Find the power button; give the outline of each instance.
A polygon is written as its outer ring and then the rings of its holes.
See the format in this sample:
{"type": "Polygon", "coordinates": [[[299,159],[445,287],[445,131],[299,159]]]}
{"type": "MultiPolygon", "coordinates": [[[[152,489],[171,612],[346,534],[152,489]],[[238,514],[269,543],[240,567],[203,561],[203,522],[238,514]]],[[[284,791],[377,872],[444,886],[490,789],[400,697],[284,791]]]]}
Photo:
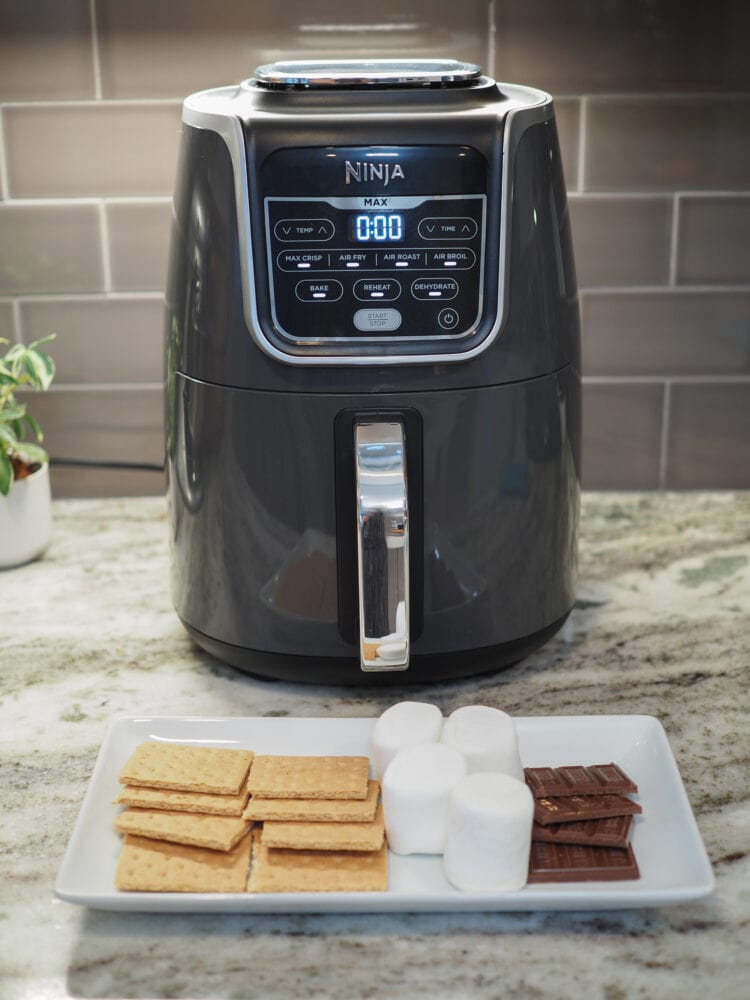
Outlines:
{"type": "Polygon", "coordinates": [[[452,308],[445,308],[438,313],[438,321],[441,327],[446,330],[450,330],[455,329],[459,321],[459,316],[456,310],[452,308]]]}

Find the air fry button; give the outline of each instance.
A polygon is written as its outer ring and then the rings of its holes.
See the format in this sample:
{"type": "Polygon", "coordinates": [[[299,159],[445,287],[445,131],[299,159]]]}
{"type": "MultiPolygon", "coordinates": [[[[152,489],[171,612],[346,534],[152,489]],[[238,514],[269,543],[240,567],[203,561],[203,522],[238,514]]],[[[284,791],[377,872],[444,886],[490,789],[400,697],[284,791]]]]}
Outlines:
{"type": "Polygon", "coordinates": [[[299,281],[295,287],[295,293],[298,299],[304,302],[314,302],[337,301],[343,296],[343,288],[342,283],[335,279],[325,279],[315,280],[311,279],[299,281]]]}
{"type": "Polygon", "coordinates": [[[413,297],[419,300],[450,300],[457,296],[459,289],[458,282],[451,278],[425,278],[416,280],[412,283],[411,290],[413,297]]]}

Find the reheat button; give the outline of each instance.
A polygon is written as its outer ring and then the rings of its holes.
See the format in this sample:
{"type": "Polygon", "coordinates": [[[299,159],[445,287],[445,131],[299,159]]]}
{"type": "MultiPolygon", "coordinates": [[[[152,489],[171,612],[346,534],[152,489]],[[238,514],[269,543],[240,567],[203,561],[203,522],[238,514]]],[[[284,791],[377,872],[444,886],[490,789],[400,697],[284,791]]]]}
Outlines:
{"type": "Polygon", "coordinates": [[[401,284],[394,279],[360,279],[354,283],[353,290],[354,296],[361,301],[391,301],[397,299],[401,293],[401,284]]]}

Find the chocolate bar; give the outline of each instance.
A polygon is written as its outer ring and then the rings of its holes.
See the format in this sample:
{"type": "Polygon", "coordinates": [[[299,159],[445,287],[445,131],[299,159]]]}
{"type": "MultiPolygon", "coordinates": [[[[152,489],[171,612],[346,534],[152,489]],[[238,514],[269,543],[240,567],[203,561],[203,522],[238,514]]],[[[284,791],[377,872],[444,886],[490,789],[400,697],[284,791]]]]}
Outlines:
{"type": "Polygon", "coordinates": [[[531,840],[562,844],[578,844],[591,846],[626,847],[633,822],[633,815],[621,815],[601,819],[565,822],[542,825],[538,823],[533,824],[531,840]]]}
{"type": "Polygon", "coordinates": [[[641,805],[622,795],[605,794],[603,795],[574,795],[559,797],[534,798],[534,821],[543,825],[565,822],[597,819],[642,813],[641,805]]]}
{"type": "Polygon", "coordinates": [[[637,786],[617,764],[611,763],[586,766],[542,767],[524,769],[525,779],[535,798],[637,792],[637,786]]]}
{"type": "Polygon", "coordinates": [[[551,882],[577,882],[630,880],[639,878],[639,871],[631,846],[624,848],[556,844],[532,842],[529,864],[528,883],[551,882]]]}

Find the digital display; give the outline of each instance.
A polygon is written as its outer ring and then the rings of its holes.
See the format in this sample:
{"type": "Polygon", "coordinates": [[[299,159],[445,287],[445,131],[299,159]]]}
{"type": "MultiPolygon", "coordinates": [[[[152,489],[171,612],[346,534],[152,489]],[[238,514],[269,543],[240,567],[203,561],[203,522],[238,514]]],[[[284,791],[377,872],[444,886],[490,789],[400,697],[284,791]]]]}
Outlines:
{"type": "Polygon", "coordinates": [[[349,216],[349,239],[358,243],[391,243],[401,241],[404,236],[404,215],[395,213],[366,213],[349,216]]]}

